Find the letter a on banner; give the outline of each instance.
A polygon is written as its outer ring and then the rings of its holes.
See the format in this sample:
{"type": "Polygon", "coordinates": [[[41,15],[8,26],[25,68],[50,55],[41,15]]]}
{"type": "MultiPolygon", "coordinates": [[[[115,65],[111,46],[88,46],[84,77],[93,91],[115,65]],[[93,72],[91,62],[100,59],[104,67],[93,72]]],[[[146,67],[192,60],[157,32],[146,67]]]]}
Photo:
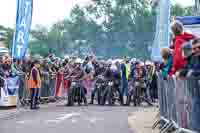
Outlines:
{"type": "Polygon", "coordinates": [[[12,56],[13,58],[18,59],[23,59],[25,57],[28,46],[29,37],[29,33],[31,26],[32,19],[33,5],[33,0],[17,0],[17,8],[16,21],[16,25],[15,34],[13,39],[12,56]]]}

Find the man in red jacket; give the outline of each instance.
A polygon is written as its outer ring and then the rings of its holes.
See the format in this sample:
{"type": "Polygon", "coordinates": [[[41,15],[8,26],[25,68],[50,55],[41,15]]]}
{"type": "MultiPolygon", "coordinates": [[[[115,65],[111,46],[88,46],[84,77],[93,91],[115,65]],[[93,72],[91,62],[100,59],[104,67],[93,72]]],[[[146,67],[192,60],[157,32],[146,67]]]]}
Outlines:
{"type": "Polygon", "coordinates": [[[181,47],[187,42],[194,39],[195,37],[195,36],[191,34],[184,31],[184,27],[183,27],[182,23],[178,22],[180,21],[176,21],[172,24],[171,28],[175,38],[174,37],[174,42],[173,46],[174,50],[173,61],[173,65],[172,69],[171,74],[175,74],[178,71],[182,69],[186,66],[187,62],[187,60],[183,58],[182,51],[181,47]]]}

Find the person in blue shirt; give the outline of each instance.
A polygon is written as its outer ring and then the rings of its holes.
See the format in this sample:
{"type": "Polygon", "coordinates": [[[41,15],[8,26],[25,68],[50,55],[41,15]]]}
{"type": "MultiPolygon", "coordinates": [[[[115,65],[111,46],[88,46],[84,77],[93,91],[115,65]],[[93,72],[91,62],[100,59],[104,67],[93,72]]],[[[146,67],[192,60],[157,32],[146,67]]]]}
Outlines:
{"type": "Polygon", "coordinates": [[[126,57],[124,61],[121,65],[122,79],[122,91],[123,99],[122,103],[126,103],[127,102],[128,92],[128,81],[130,69],[128,58],[127,60],[126,57]]]}

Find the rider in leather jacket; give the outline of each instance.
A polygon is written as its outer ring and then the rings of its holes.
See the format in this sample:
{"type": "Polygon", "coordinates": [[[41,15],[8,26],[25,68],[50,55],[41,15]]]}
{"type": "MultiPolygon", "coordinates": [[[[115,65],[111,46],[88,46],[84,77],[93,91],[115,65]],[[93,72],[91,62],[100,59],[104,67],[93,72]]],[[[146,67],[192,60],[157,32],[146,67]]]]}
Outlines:
{"type": "MultiPolygon", "coordinates": [[[[73,80],[77,81],[81,81],[82,80],[84,76],[84,71],[81,66],[81,63],[77,62],[76,63],[76,67],[72,71],[68,77],[70,77],[71,80],[73,81],[73,80]]],[[[79,84],[81,91],[82,96],[85,104],[87,104],[87,100],[86,95],[87,91],[83,86],[81,83],[81,82],[79,84]]],[[[70,103],[68,102],[69,107],[70,105],[70,103]]],[[[69,96],[69,93],[68,94],[69,96]]]]}

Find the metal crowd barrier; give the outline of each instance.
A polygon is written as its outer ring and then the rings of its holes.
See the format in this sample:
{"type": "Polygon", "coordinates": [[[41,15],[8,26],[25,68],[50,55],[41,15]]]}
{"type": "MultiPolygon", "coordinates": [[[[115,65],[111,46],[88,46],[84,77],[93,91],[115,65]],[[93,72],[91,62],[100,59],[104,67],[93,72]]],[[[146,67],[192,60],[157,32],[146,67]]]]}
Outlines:
{"type": "Polygon", "coordinates": [[[197,78],[191,77],[186,80],[183,80],[172,78],[165,80],[163,79],[161,74],[158,74],[158,84],[159,104],[160,110],[159,119],[154,123],[153,128],[155,128],[159,123],[163,123],[160,129],[160,132],[163,133],[174,130],[177,133],[195,133],[200,132],[200,82],[200,78],[197,78]]]}
{"type": "MultiPolygon", "coordinates": [[[[55,82],[53,82],[53,78],[51,81],[50,78],[49,73],[44,73],[46,74],[42,74],[42,86],[40,90],[40,96],[39,101],[42,105],[43,104],[49,103],[49,101],[54,102],[56,102],[56,100],[59,100],[55,98],[55,94],[54,94],[56,86],[55,88],[55,82]],[[50,83],[51,82],[53,83],[50,83]]],[[[19,103],[22,106],[26,106],[30,105],[30,93],[31,93],[29,88],[28,87],[28,76],[24,74],[25,75],[20,75],[20,76],[19,80],[20,78],[19,86],[20,86],[18,91],[19,103]]]]}

